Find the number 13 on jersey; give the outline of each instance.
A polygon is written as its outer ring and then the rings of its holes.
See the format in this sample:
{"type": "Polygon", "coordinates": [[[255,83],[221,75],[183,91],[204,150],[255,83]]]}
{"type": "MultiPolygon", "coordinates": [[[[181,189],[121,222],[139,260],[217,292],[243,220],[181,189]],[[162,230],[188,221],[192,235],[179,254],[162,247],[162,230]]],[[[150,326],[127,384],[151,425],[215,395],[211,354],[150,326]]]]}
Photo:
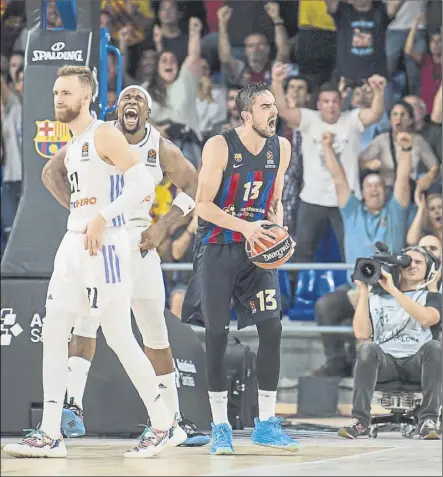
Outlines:
{"type": "Polygon", "coordinates": [[[259,195],[261,187],[262,187],[263,183],[263,181],[252,181],[244,184],[245,191],[243,199],[244,201],[253,200],[257,199],[259,195]]]}

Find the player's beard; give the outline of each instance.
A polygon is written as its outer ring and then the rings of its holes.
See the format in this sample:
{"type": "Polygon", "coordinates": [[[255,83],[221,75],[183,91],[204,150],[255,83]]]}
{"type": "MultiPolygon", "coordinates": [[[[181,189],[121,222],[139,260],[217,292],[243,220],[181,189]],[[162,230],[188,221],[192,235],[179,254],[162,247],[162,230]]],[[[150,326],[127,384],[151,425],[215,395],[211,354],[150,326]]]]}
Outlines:
{"type": "Polygon", "coordinates": [[[260,128],[256,126],[253,123],[252,128],[261,138],[262,138],[266,139],[273,135],[267,131],[267,129],[260,128]]]}
{"type": "Polygon", "coordinates": [[[124,134],[135,135],[140,129],[140,117],[138,117],[137,121],[134,126],[129,129],[128,127],[127,129],[125,122],[124,117],[119,121],[121,128],[121,129],[124,134]]]}
{"type": "Polygon", "coordinates": [[[81,101],[79,101],[76,106],[72,108],[58,109],[55,110],[55,116],[56,120],[61,122],[62,123],[69,123],[75,120],[79,115],[81,111],[81,101]]]}

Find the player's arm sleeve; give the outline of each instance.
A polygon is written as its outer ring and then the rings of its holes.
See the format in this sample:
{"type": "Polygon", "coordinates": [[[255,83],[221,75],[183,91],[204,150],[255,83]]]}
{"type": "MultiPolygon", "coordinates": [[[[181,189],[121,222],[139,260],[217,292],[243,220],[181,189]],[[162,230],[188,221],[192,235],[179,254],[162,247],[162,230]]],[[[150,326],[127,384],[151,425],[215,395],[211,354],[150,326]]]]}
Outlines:
{"type": "Polygon", "coordinates": [[[119,169],[123,172],[124,178],[124,185],[122,193],[115,201],[110,203],[103,208],[100,213],[107,222],[119,215],[127,214],[148,195],[154,194],[155,184],[145,165],[141,163],[137,154],[129,145],[121,132],[113,126],[104,124],[96,130],[95,140],[97,151],[102,158],[106,158],[119,169]]]}

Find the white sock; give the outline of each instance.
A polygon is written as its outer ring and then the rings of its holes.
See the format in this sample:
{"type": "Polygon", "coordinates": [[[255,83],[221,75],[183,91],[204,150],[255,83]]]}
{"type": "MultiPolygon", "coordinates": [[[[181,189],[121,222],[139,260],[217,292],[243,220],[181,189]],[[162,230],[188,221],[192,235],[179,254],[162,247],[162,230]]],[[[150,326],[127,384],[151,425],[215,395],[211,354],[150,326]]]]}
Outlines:
{"type": "Polygon", "coordinates": [[[69,358],[68,363],[69,372],[67,392],[68,402],[72,402],[77,405],[83,410],[83,404],[82,402],[91,362],[81,357],[74,356],[69,358]]]}
{"type": "Polygon", "coordinates": [[[150,418],[152,426],[156,429],[165,431],[171,428],[173,421],[173,417],[168,410],[164,400],[161,395],[157,384],[155,371],[151,363],[136,340],[132,330],[130,318],[129,309],[126,316],[115,306],[110,306],[102,316],[101,322],[102,330],[108,345],[116,354],[124,368],[128,376],[137,390],[146,408],[150,418]]]}
{"type": "Polygon", "coordinates": [[[61,437],[61,419],[63,404],[67,386],[68,378],[68,341],[70,332],[74,324],[77,315],[54,307],[46,307],[46,315],[43,326],[43,368],[42,372],[44,401],[42,422],[40,429],[53,439],[57,439],[61,437]]]}
{"type": "Polygon", "coordinates": [[[214,424],[220,424],[224,423],[229,424],[227,409],[228,399],[227,397],[228,393],[227,391],[219,392],[212,392],[208,391],[209,398],[212,415],[214,424]]]}
{"type": "Polygon", "coordinates": [[[268,391],[258,390],[259,417],[259,421],[267,421],[271,417],[275,416],[276,401],[277,395],[277,391],[268,391]]]}
{"type": "Polygon", "coordinates": [[[176,385],[176,378],[175,371],[171,373],[157,376],[157,381],[159,388],[160,393],[167,407],[169,412],[172,416],[176,416],[180,417],[180,411],[178,393],[176,385]]]}

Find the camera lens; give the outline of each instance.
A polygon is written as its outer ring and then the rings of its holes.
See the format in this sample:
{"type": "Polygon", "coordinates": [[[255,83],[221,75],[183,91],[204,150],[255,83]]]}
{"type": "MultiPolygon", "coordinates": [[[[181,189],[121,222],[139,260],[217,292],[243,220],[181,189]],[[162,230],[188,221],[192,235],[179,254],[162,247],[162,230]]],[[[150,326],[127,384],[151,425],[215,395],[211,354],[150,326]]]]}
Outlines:
{"type": "Polygon", "coordinates": [[[370,278],[374,275],[375,271],[375,269],[374,265],[370,263],[367,263],[363,265],[361,269],[362,276],[369,279],[370,278]]]}

